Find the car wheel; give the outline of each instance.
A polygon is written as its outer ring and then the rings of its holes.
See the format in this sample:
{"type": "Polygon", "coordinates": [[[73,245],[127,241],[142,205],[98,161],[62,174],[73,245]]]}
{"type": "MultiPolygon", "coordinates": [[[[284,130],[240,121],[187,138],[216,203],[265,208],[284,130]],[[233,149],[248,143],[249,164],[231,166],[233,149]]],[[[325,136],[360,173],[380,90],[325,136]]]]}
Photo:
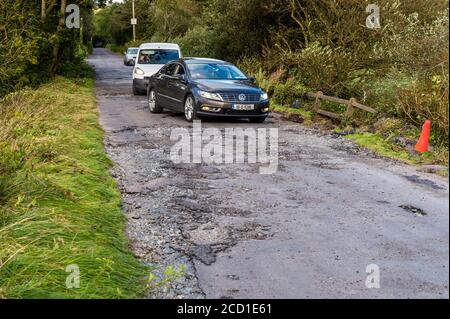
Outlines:
{"type": "Polygon", "coordinates": [[[189,95],[186,97],[184,109],[185,119],[189,122],[191,122],[198,119],[195,108],[195,103],[194,99],[192,95],[189,95]]]}
{"type": "Polygon", "coordinates": [[[153,89],[151,89],[148,94],[148,107],[151,113],[160,113],[162,112],[162,108],[157,104],[157,98],[156,91],[153,89]]]}
{"type": "Polygon", "coordinates": [[[252,123],[262,123],[266,120],[267,116],[263,116],[265,117],[261,117],[249,118],[249,121],[252,123]]]}

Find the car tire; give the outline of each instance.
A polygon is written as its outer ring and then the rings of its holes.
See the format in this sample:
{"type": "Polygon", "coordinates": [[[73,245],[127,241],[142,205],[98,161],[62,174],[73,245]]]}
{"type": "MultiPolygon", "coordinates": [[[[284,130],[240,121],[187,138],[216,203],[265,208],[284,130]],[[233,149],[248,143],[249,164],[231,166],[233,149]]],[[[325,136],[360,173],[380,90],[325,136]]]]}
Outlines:
{"type": "Polygon", "coordinates": [[[266,120],[267,116],[263,116],[265,117],[261,117],[249,118],[249,121],[252,123],[262,123],[266,120]]]}
{"type": "Polygon", "coordinates": [[[161,113],[163,110],[163,108],[157,104],[157,96],[156,92],[153,88],[151,89],[150,89],[147,95],[148,99],[148,108],[151,113],[161,113]]]}
{"type": "Polygon", "coordinates": [[[198,119],[195,108],[195,101],[192,95],[191,94],[187,95],[187,96],[185,100],[184,107],[184,113],[185,119],[189,122],[191,122],[198,119]]]}

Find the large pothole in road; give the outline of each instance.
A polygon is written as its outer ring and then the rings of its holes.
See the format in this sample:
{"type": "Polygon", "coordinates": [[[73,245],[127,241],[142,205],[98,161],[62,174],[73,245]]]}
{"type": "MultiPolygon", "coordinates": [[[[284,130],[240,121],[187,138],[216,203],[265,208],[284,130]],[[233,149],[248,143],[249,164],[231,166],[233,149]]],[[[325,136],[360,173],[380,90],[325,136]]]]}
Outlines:
{"type": "Polygon", "coordinates": [[[428,214],[425,211],[420,208],[410,205],[400,205],[399,207],[417,216],[425,216],[428,214]]]}
{"type": "Polygon", "coordinates": [[[187,232],[188,239],[195,244],[200,245],[207,245],[222,244],[229,243],[229,233],[228,229],[224,228],[219,228],[217,224],[210,223],[206,223],[195,229],[187,232]]]}

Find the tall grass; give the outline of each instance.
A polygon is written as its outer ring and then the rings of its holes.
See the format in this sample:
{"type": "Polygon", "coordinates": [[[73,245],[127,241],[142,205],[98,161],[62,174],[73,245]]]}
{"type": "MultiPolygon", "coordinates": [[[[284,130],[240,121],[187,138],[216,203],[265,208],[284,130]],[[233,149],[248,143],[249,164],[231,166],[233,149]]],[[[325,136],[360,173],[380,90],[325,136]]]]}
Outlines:
{"type": "Polygon", "coordinates": [[[121,200],[114,181],[110,176],[108,170],[110,163],[103,149],[103,133],[98,124],[92,79],[74,81],[60,77],[36,90],[23,90],[9,95],[0,101],[0,298],[131,298],[141,295],[146,268],[137,261],[129,251],[124,233],[124,218],[120,208],[121,200]],[[66,266],[76,264],[80,270],[80,289],[70,289],[66,287],[66,266]]]}

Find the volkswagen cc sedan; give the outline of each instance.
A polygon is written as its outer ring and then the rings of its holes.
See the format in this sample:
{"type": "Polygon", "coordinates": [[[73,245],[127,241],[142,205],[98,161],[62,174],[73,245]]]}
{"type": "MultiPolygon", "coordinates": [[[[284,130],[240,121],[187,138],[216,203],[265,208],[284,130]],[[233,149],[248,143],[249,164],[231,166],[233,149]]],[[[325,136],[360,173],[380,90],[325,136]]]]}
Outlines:
{"type": "Polygon", "coordinates": [[[201,117],[221,117],[248,118],[251,122],[260,123],[264,122],[269,113],[269,102],[268,95],[254,83],[254,78],[249,78],[234,65],[220,60],[201,58],[181,58],[168,63],[155,74],[150,77],[147,90],[149,110],[153,113],[159,113],[165,108],[178,112],[183,112],[187,121],[192,121],[201,117]]]}

